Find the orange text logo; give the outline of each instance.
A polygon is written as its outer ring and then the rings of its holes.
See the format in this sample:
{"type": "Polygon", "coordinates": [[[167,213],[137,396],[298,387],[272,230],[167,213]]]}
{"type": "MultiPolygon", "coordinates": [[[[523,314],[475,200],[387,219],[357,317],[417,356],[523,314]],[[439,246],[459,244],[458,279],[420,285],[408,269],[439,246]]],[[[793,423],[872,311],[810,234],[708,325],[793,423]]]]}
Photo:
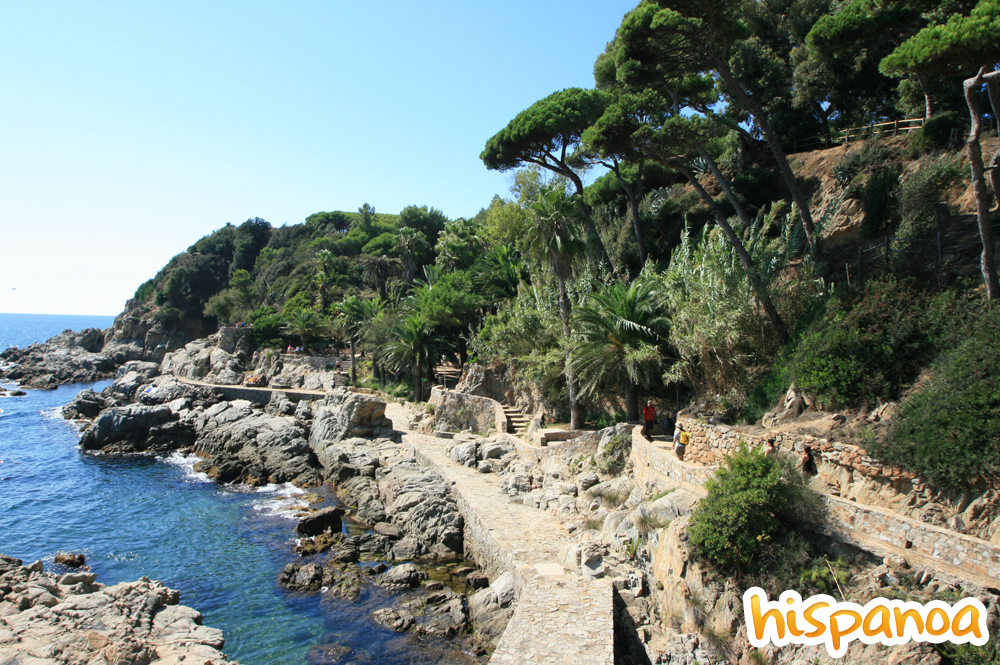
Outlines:
{"type": "Polygon", "coordinates": [[[980,647],[990,639],[986,626],[986,608],[975,598],[966,598],[952,605],[939,601],[932,601],[924,605],[913,602],[876,598],[863,606],[848,602],[839,602],[827,595],[817,595],[804,600],[794,591],[784,591],[776,601],[769,601],[765,592],[756,586],[744,592],[743,602],[749,640],[754,647],[761,648],[770,643],[778,647],[791,643],[807,645],[825,644],[828,652],[834,658],[843,657],[852,639],[867,644],[899,645],[911,641],[938,643],[949,641],[957,644],[970,643],[980,647]]]}

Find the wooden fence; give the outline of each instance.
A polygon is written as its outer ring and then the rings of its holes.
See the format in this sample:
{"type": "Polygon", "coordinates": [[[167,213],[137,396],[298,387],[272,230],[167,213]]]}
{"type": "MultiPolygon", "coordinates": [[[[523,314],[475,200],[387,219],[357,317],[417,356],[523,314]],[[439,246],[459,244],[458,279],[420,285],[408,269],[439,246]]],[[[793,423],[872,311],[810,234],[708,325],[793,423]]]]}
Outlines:
{"type": "MultiPolygon", "coordinates": [[[[936,257],[936,264],[943,267],[946,256],[956,254],[974,247],[982,247],[982,241],[978,236],[975,241],[951,245],[952,239],[958,236],[967,236],[973,233],[978,233],[978,226],[969,229],[946,233],[938,232],[932,236],[921,238],[899,238],[886,235],[884,238],[871,241],[867,247],[859,246],[857,254],[857,264],[853,271],[850,263],[844,264],[848,282],[864,273],[881,268],[885,271],[893,269],[893,255],[908,255],[918,260],[921,256],[936,257]]],[[[999,240],[1000,223],[992,224],[995,241],[999,240]]]]}
{"type": "Polygon", "coordinates": [[[910,119],[896,120],[879,123],[873,123],[867,126],[843,129],[831,132],[828,137],[826,134],[793,141],[793,153],[831,147],[877,136],[897,136],[901,131],[905,133],[915,131],[923,126],[924,118],[914,118],[910,119]]]}

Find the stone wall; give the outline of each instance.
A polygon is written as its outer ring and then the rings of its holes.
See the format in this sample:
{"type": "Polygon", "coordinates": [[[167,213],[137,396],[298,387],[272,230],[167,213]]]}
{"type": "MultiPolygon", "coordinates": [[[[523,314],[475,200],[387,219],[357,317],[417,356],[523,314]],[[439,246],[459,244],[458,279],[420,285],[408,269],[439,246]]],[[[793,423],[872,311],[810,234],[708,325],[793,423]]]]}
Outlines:
{"type": "MultiPolygon", "coordinates": [[[[875,507],[825,493],[826,514],[812,526],[823,532],[882,556],[903,557],[913,567],[932,568],[947,576],[985,586],[996,586],[996,579],[1000,578],[1000,549],[989,542],[919,521],[875,507]]],[[[713,476],[718,466],[702,466],[678,460],[669,445],[660,447],[641,436],[641,427],[632,431],[633,443],[630,461],[636,481],[651,487],[687,487],[704,494],[703,484],[713,476]]],[[[721,435],[715,439],[703,437],[702,442],[716,442],[719,447],[735,448],[735,438],[720,436],[729,433],[716,426],[702,426],[721,435]]],[[[851,451],[833,451],[846,455],[855,453],[851,451]]]]}
{"type": "Polygon", "coordinates": [[[769,436],[773,436],[780,450],[800,452],[806,444],[813,450],[820,478],[826,485],[825,491],[831,495],[882,509],[1000,545],[1000,494],[997,490],[984,487],[974,491],[943,490],[930,486],[914,475],[899,467],[884,464],[868,455],[864,448],[824,438],[776,432],[754,435],[739,432],[733,428],[682,417],[680,421],[691,434],[691,442],[686,452],[686,461],[709,466],[718,465],[744,441],[751,447],[761,447],[769,436]]]}
{"type": "Polygon", "coordinates": [[[457,392],[439,387],[433,387],[429,402],[434,408],[433,416],[420,423],[420,432],[427,433],[434,431],[445,432],[456,432],[468,430],[481,434],[494,433],[507,433],[507,418],[501,404],[489,398],[457,392]]]}

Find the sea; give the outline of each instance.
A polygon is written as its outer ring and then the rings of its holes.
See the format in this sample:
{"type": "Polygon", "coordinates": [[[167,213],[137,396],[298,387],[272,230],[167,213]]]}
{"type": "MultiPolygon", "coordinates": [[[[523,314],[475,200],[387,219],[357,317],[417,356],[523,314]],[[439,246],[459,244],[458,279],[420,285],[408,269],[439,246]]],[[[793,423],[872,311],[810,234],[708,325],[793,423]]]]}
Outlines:
{"type": "MultiPolygon", "coordinates": [[[[114,584],[147,576],[180,591],[180,602],[203,613],[203,624],[224,630],[226,656],[245,665],[391,665],[469,664],[476,661],[447,642],[394,633],[371,620],[372,611],[392,604],[394,598],[376,587],[368,587],[357,601],[342,600],[325,593],[288,593],[275,582],[284,565],[295,558],[294,513],[305,505],[305,491],[288,484],[262,487],[220,486],[193,469],[195,459],[177,454],[165,457],[97,455],[81,453],[77,426],[61,418],[60,409],[84,388],[103,389],[109,382],[63,386],[54,391],[27,391],[26,397],[0,397],[0,552],[29,562],[40,559],[48,570],[54,569],[53,558],[57,552],[82,552],[101,583],[114,584]]],[[[114,317],[0,314],[0,349],[40,342],[64,330],[111,326],[114,317]]]]}

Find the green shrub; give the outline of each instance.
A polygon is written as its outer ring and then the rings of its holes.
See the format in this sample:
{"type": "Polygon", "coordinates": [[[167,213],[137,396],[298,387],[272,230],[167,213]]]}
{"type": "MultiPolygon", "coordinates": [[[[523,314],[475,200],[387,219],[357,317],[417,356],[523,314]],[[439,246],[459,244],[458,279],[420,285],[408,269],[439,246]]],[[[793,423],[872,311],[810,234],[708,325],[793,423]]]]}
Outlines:
{"type": "Polygon", "coordinates": [[[936,206],[944,192],[952,186],[962,183],[968,177],[969,171],[961,155],[956,154],[927,159],[920,169],[909,176],[901,183],[898,192],[899,207],[902,220],[897,235],[906,238],[919,238],[933,232],[937,225],[937,217],[936,206]]]}
{"type": "Polygon", "coordinates": [[[859,148],[847,152],[833,169],[834,177],[844,189],[859,175],[867,173],[874,173],[882,169],[891,155],[889,149],[876,138],[868,140],[859,148]]]}
{"type": "Polygon", "coordinates": [[[936,485],[951,488],[968,488],[981,477],[995,475],[1000,469],[1000,381],[1000,338],[996,333],[1000,320],[1000,312],[992,311],[970,326],[963,341],[943,354],[919,389],[902,401],[899,414],[884,439],[873,441],[868,447],[870,453],[892,464],[898,464],[936,485]]]}
{"type": "Polygon", "coordinates": [[[273,340],[281,340],[283,337],[281,330],[286,321],[284,316],[271,312],[259,315],[252,322],[252,327],[251,336],[257,348],[262,348],[266,346],[272,346],[273,340]]]}
{"type": "Polygon", "coordinates": [[[178,308],[172,307],[168,307],[157,312],[153,317],[162,324],[166,328],[171,328],[180,324],[184,319],[184,312],[178,308]]]}
{"type": "Polygon", "coordinates": [[[924,294],[911,281],[869,280],[862,289],[830,301],[825,315],[810,326],[789,361],[789,377],[801,389],[824,399],[842,403],[856,403],[862,400],[895,399],[906,384],[914,379],[919,370],[928,360],[927,355],[941,347],[941,338],[962,314],[954,295],[948,292],[932,296],[924,294]]]}
{"type": "Polygon", "coordinates": [[[134,295],[134,298],[141,303],[147,303],[154,294],[155,290],[155,279],[150,279],[143,283],[136,291],[134,295]]]}
{"type": "Polygon", "coordinates": [[[761,547],[783,527],[779,515],[785,508],[787,489],[779,464],[774,459],[742,446],[728,457],[713,479],[706,483],[707,496],[700,501],[692,516],[688,531],[693,552],[721,568],[738,572],[749,570],[757,564],[761,547]]]}
{"type": "Polygon", "coordinates": [[[900,171],[897,167],[889,166],[876,172],[869,177],[862,190],[860,197],[864,212],[863,234],[870,237],[882,231],[890,223],[896,208],[896,202],[894,195],[899,183],[900,171]]]}
{"type": "Polygon", "coordinates": [[[968,114],[960,114],[955,111],[947,111],[934,116],[926,121],[923,126],[911,135],[909,147],[906,156],[910,158],[947,147],[952,131],[957,129],[960,133],[967,127],[968,114]]]}

